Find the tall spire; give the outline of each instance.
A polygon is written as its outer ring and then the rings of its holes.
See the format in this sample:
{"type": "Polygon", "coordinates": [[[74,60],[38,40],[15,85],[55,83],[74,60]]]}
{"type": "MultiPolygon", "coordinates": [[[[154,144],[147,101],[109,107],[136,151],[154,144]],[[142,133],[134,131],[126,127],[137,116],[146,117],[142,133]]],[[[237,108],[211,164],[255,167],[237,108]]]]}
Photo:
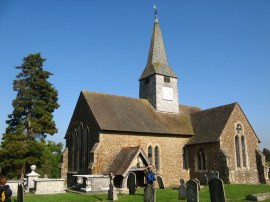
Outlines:
{"type": "Polygon", "coordinates": [[[151,42],[148,55],[148,60],[145,68],[142,74],[139,79],[140,80],[155,74],[158,74],[172,77],[177,78],[176,74],[173,71],[170,67],[168,63],[168,62],[161,32],[157,14],[157,9],[155,5],[154,7],[154,11],[155,17],[154,26],[152,34],[151,42]]]}
{"type": "Polygon", "coordinates": [[[155,22],[158,22],[157,7],[154,5],[154,10],[155,18],[155,22]]]}

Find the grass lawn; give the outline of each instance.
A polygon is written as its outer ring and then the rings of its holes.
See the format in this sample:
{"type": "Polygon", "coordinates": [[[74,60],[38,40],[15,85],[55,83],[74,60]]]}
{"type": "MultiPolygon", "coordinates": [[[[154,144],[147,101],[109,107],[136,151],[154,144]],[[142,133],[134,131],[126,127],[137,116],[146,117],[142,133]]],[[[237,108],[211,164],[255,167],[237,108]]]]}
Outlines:
{"type": "MultiPolygon", "coordinates": [[[[88,194],[83,194],[65,193],[67,194],[45,195],[40,195],[26,194],[24,200],[26,202],[83,202],[81,201],[90,202],[97,202],[101,201],[108,202],[107,198],[107,194],[94,194],[96,195],[88,194]]],[[[270,192],[270,185],[225,185],[225,193],[228,201],[235,202],[243,201],[247,202],[245,199],[247,195],[252,194],[259,193],[270,192]]],[[[178,202],[178,189],[164,189],[166,190],[157,189],[157,202],[178,202]]],[[[118,194],[118,202],[143,202],[143,189],[139,189],[135,195],[122,194],[118,194]]],[[[200,202],[210,202],[210,197],[209,193],[208,186],[205,186],[200,193],[200,202]]],[[[266,202],[270,202],[270,199],[264,201],[266,202]]],[[[12,200],[15,202],[15,196],[12,200]]]]}

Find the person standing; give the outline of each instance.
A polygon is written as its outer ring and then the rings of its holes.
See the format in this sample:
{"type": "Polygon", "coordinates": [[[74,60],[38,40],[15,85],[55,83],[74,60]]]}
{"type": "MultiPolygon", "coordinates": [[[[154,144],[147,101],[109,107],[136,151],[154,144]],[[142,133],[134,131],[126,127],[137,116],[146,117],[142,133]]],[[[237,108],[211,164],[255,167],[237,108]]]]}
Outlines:
{"type": "MultiPolygon", "coordinates": [[[[12,190],[11,190],[9,185],[5,184],[7,183],[7,180],[5,176],[4,175],[0,175],[0,188],[1,194],[3,190],[4,192],[4,194],[0,196],[1,197],[3,196],[4,202],[11,202],[11,200],[12,190]]],[[[1,198],[0,199],[1,202],[1,198]]]]}

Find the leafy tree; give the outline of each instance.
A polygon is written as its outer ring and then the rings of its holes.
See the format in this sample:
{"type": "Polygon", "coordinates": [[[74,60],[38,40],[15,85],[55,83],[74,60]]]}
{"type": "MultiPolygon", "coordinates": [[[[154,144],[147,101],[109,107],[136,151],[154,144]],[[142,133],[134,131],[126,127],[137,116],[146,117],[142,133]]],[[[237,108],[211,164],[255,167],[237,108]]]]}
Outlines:
{"type": "Polygon", "coordinates": [[[44,149],[41,144],[41,142],[36,140],[42,140],[46,138],[47,134],[54,135],[57,131],[56,125],[54,121],[52,113],[59,107],[58,100],[58,94],[52,84],[48,82],[48,78],[53,74],[43,69],[43,63],[46,59],[42,58],[40,53],[36,54],[31,54],[24,58],[22,65],[15,67],[21,71],[16,77],[17,79],[13,81],[13,90],[17,92],[17,97],[12,101],[13,109],[12,114],[8,115],[8,119],[6,122],[8,126],[4,135],[3,133],[3,140],[0,151],[0,159],[2,171],[4,173],[10,173],[8,177],[18,177],[19,173],[24,174],[31,164],[40,164],[40,157],[44,149]]]}
{"type": "Polygon", "coordinates": [[[38,171],[39,171],[39,174],[44,175],[46,174],[48,177],[53,178],[59,178],[60,176],[60,169],[59,164],[62,153],[63,145],[61,142],[56,144],[56,143],[52,141],[48,141],[47,145],[44,141],[44,149],[42,153],[41,161],[43,162],[38,171]]]}
{"type": "Polygon", "coordinates": [[[266,148],[263,149],[263,153],[265,156],[266,163],[267,161],[269,165],[270,163],[270,151],[266,148]]]}

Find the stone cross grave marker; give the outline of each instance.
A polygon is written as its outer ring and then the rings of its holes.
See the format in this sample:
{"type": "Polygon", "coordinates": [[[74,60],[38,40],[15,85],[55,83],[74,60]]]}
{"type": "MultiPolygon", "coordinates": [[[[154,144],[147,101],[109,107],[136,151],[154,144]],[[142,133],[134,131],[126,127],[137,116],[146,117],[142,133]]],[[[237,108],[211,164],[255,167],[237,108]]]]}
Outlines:
{"type": "Polygon", "coordinates": [[[199,202],[199,196],[198,185],[196,181],[192,179],[190,180],[186,183],[187,191],[187,202],[199,202]]]}
{"type": "Polygon", "coordinates": [[[114,177],[112,173],[110,175],[110,181],[108,193],[108,200],[114,200],[112,201],[118,200],[117,194],[114,186],[113,181],[114,177]]]}
{"type": "Polygon", "coordinates": [[[187,188],[186,190],[185,182],[183,178],[181,178],[180,181],[180,185],[178,189],[178,199],[181,200],[185,200],[186,198],[187,188]]]}
{"type": "Polygon", "coordinates": [[[217,171],[210,171],[209,176],[209,181],[214,178],[218,178],[219,180],[219,172],[217,171]]]}
{"type": "Polygon", "coordinates": [[[162,177],[158,176],[157,177],[157,181],[160,189],[165,189],[165,187],[162,177]]]}
{"type": "Polygon", "coordinates": [[[214,178],[209,181],[209,187],[211,202],[225,202],[226,200],[224,188],[222,179],[214,178]]]}
{"type": "Polygon", "coordinates": [[[129,194],[134,195],[136,192],[136,174],[132,172],[131,172],[128,177],[127,182],[127,186],[129,190],[129,194]]]}

